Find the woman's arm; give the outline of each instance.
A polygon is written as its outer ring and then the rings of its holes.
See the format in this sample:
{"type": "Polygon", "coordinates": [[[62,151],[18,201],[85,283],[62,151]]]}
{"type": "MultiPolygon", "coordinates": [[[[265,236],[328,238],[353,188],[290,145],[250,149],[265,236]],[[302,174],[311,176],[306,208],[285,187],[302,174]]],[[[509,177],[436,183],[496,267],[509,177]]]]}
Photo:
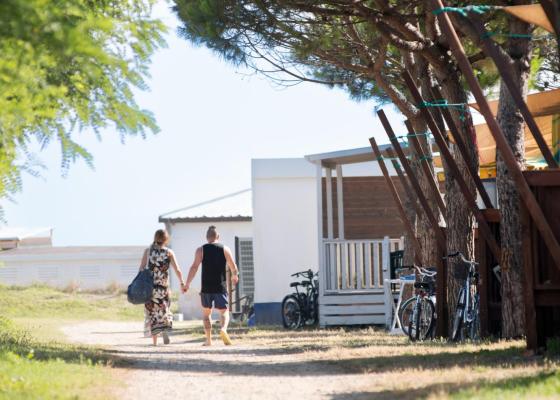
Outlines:
{"type": "Polygon", "coordinates": [[[140,265],[139,270],[140,271],[142,271],[145,267],[147,263],[148,259],[148,249],[146,249],[143,254],[140,265]]]}

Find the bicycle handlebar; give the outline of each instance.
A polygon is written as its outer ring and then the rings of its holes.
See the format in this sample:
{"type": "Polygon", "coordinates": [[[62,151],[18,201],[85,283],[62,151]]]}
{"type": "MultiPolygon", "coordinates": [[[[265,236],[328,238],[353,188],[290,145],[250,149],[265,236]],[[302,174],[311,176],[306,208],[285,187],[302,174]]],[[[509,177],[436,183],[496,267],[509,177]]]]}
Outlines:
{"type": "Polygon", "coordinates": [[[445,258],[444,256],[443,259],[448,259],[452,258],[459,257],[462,262],[468,264],[477,266],[480,264],[476,262],[466,259],[462,252],[458,251],[457,252],[448,254],[445,258]]]}
{"type": "Polygon", "coordinates": [[[306,271],[302,271],[292,274],[291,273],[291,277],[305,276],[309,278],[311,278],[316,274],[310,269],[306,271]]]}

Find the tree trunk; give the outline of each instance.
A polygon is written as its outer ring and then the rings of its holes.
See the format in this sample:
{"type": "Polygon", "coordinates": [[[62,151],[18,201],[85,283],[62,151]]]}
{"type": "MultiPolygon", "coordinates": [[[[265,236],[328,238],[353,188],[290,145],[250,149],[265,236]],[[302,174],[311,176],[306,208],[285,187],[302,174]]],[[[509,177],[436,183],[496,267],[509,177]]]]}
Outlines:
{"type": "MultiPolygon", "coordinates": [[[[474,217],[453,175],[444,162],[447,211],[447,249],[448,253],[460,251],[469,259],[474,260],[474,230],[475,222],[474,217]]],[[[463,178],[467,184],[470,194],[476,198],[476,189],[474,183],[467,173],[466,163],[471,163],[478,171],[478,151],[474,139],[474,129],[471,116],[465,106],[464,111],[454,109],[450,109],[454,120],[461,132],[463,139],[467,145],[469,160],[463,160],[462,155],[450,144],[450,149],[459,169],[463,174],[463,178]]],[[[466,268],[455,260],[448,260],[447,265],[447,297],[448,327],[450,333],[452,326],[452,317],[455,311],[460,284],[460,280],[466,277],[466,268]]],[[[450,103],[466,104],[468,100],[467,94],[460,82],[459,77],[456,73],[455,76],[448,76],[442,84],[443,94],[450,103]]]]}
{"type": "MultiPolygon", "coordinates": [[[[502,255],[500,263],[502,274],[502,337],[507,338],[515,338],[523,335],[525,318],[523,291],[523,260],[521,236],[520,208],[520,201],[516,186],[499,152],[497,152],[497,180],[498,202],[501,213],[501,221],[500,228],[502,255]]],[[[524,144],[524,121],[507,88],[502,82],[500,88],[500,94],[497,120],[511,147],[519,165],[523,168],[525,151],[524,144]]],[[[510,38],[507,44],[507,50],[513,61],[512,65],[518,89],[526,98],[530,71],[530,40],[510,38]]],[[[530,32],[530,26],[516,19],[511,19],[509,30],[514,33],[526,34],[530,32]]]]}

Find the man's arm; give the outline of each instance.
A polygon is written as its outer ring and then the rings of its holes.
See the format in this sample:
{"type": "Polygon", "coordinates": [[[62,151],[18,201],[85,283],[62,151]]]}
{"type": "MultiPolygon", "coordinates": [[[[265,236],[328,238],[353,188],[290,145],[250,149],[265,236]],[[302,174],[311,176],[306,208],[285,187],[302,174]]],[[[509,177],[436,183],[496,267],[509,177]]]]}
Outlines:
{"type": "Polygon", "coordinates": [[[236,264],[234,260],[230,249],[226,246],[224,246],[224,253],[226,260],[226,262],[231,272],[232,280],[233,284],[235,285],[237,284],[239,279],[238,274],[238,269],[236,264]]]}
{"type": "Polygon", "coordinates": [[[196,251],[194,260],[190,268],[184,288],[184,292],[186,293],[186,292],[189,288],[191,283],[195,276],[202,261],[203,256],[202,249],[200,246],[196,251]]]}

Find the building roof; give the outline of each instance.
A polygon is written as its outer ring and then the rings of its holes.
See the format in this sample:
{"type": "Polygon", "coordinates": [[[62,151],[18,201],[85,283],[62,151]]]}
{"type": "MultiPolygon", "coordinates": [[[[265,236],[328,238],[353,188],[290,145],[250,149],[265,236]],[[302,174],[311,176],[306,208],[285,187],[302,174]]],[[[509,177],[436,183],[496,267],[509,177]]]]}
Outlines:
{"type": "Polygon", "coordinates": [[[0,261],[9,261],[13,260],[24,261],[47,261],[63,259],[67,260],[88,258],[101,260],[106,259],[127,259],[137,257],[140,259],[147,246],[56,246],[50,247],[20,247],[0,252],[0,261]]]}
{"type": "Polygon", "coordinates": [[[252,193],[251,189],[246,189],[232,193],[165,213],[159,216],[159,222],[207,222],[248,221],[252,221],[252,193]]]}
{"type": "Polygon", "coordinates": [[[13,240],[18,241],[28,238],[32,237],[36,238],[43,237],[47,238],[51,237],[52,233],[52,228],[48,227],[37,227],[33,228],[23,227],[12,227],[4,226],[0,228],[0,240],[3,241],[13,240]]]}
{"type": "MultiPolygon", "coordinates": [[[[337,165],[344,165],[374,161],[378,161],[373,152],[372,147],[369,146],[365,147],[315,154],[304,156],[310,162],[314,163],[321,162],[322,166],[334,168],[337,165]]],[[[388,148],[392,147],[391,144],[380,144],[379,146],[380,151],[384,151],[388,148]]],[[[406,147],[402,149],[407,153],[406,147]]]]}

